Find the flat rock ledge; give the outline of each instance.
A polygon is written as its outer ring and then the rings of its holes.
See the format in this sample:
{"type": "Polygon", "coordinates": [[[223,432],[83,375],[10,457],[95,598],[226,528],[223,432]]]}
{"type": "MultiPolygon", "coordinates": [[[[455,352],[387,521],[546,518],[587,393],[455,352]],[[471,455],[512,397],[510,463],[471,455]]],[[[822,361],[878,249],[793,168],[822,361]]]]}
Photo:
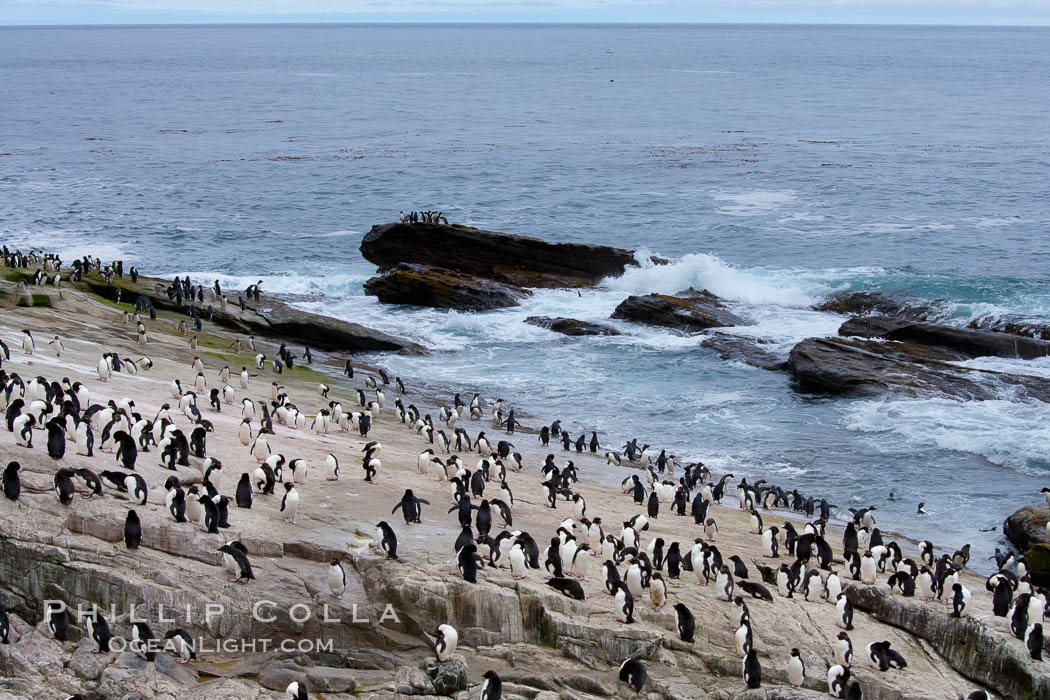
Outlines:
{"type": "Polygon", "coordinates": [[[695,333],[712,328],[737,326],[746,324],[745,320],[725,309],[725,301],[706,290],[697,290],[690,288],[674,295],[652,294],[637,296],[630,296],[618,305],[610,318],[670,328],[689,333],[695,333]]]}
{"type": "Polygon", "coordinates": [[[562,317],[530,316],[525,319],[525,323],[548,329],[569,336],[617,336],[621,335],[620,331],[606,324],[562,317]]]}
{"type": "Polygon", "coordinates": [[[364,286],[365,294],[377,297],[382,303],[410,305],[471,311],[482,311],[517,306],[520,300],[531,295],[529,290],[443,268],[430,267],[426,265],[402,263],[390,270],[367,281],[364,286]]]}

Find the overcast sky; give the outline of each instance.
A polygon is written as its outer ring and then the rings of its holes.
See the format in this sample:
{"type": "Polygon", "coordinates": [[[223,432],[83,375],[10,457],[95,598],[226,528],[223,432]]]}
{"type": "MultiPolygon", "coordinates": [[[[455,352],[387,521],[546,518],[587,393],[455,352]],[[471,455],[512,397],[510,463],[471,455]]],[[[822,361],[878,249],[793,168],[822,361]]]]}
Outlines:
{"type": "Polygon", "coordinates": [[[1050,24],[1050,0],[621,0],[0,0],[0,24],[206,23],[211,22],[665,22],[718,22],[934,24],[1050,24]]]}

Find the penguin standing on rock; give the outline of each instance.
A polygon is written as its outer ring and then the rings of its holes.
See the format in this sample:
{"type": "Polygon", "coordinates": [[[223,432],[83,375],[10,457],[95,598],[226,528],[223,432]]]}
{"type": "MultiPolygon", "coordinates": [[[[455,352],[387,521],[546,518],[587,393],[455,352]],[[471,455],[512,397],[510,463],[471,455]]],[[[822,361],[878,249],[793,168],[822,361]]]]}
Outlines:
{"type": "Polygon", "coordinates": [[[436,658],[439,663],[443,663],[450,660],[455,652],[458,644],[458,633],[456,629],[450,625],[443,624],[438,626],[432,639],[436,658]]]}
{"type": "Polygon", "coordinates": [[[345,572],[338,558],[333,558],[330,562],[328,570],[327,582],[331,593],[335,598],[340,599],[345,591],[346,585],[346,577],[345,572]]]}
{"type": "Polygon", "coordinates": [[[124,541],[127,549],[137,549],[141,542],[142,533],[140,520],[135,510],[128,510],[124,526],[124,541]]]}
{"type": "Polygon", "coordinates": [[[21,490],[21,483],[19,473],[21,466],[17,461],[11,461],[5,468],[3,474],[3,489],[6,498],[13,501],[17,501],[20,496],[21,490]]]}
{"type": "Polygon", "coordinates": [[[635,655],[624,661],[619,670],[619,681],[630,687],[636,693],[640,693],[647,679],[647,673],[639,655],[635,655]]]}
{"type": "Polygon", "coordinates": [[[245,549],[239,542],[226,543],[217,550],[224,554],[224,560],[228,557],[233,561],[239,574],[236,578],[228,578],[229,581],[245,584],[250,580],[255,579],[254,574],[245,549]]]}
{"type": "Polygon", "coordinates": [[[251,478],[247,472],[243,472],[241,476],[236,489],[235,500],[237,507],[249,509],[252,507],[254,490],[251,482],[251,478]]]}
{"type": "Polygon", "coordinates": [[[299,495],[292,482],[288,482],[284,484],[286,492],[282,500],[280,511],[284,514],[283,519],[287,522],[294,524],[299,504],[299,495]]]}
{"type": "Polygon", "coordinates": [[[480,700],[503,700],[502,682],[496,671],[488,670],[482,676],[484,680],[481,691],[480,700]]]}
{"type": "Polygon", "coordinates": [[[285,692],[285,700],[309,700],[309,694],[306,683],[302,681],[294,681],[288,685],[285,692]]]}
{"type": "Polygon", "coordinates": [[[377,525],[380,537],[380,546],[388,560],[398,560],[397,549],[398,542],[396,534],[390,525],[385,521],[380,521],[377,525]]]}
{"type": "Polygon", "coordinates": [[[742,675],[747,688],[752,689],[758,689],[761,685],[761,668],[758,659],[757,652],[752,647],[748,652],[743,661],[742,675]]]}
{"type": "Polygon", "coordinates": [[[407,489],[398,504],[392,509],[391,514],[396,513],[399,509],[402,510],[406,524],[421,523],[421,511],[420,504],[430,505],[427,500],[416,497],[411,489],[407,489]]]}

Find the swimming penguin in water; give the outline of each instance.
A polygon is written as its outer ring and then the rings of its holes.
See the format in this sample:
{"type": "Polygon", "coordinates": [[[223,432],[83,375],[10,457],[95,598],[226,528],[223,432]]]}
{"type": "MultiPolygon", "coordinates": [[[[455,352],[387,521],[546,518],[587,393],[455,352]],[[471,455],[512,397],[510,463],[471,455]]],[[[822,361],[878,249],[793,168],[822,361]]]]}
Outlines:
{"type": "Polygon", "coordinates": [[[633,689],[635,693],[639,693],[646,682],[647,678],[646,667],[642,664],[640,655],[635,655],[625,660],[621,665],[618,676],[619,681],[633,689]]]}
{"type": "Polygon", "coordinates": [[[135,510],[128,510],[124,526],[124,541],[127,549],[137,549],[141,542],[142,533],[140,520],[135,510]]]}
{"type": "Polygon", "coordinates": [[[380,521],[377,525],[380,536],[380,547],[386,555],[386,558],[390,560],[398,560],[397,549],[398,541],[395,533],[391,526],[385,521],[380,521]]]}

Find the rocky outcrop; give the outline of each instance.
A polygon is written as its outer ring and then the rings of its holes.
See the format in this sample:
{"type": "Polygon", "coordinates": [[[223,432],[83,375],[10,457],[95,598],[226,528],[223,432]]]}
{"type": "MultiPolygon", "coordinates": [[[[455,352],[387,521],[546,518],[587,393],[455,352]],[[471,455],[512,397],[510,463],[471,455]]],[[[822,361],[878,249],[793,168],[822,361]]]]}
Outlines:
{"type": "Polygon", "coordinates": [[[858,397],[892,395],[916,398],[941,397],[962,400],[989,400],[1001,398],[1003,392],[1050,402],[1050,379],[965,368],[948,363],[968,359],[968,355],[944,347],[907,342],[889,342],[860,338],[809,338],[797,344],[789,355],[788,368],[795,379],[797,389],[806,392],[858,397]]]}
{"type": "Polygon", "coordinates": [[[1007,358],[1034,359],[1050,355],[1050,342],[990,331],[969,329],[946,325],[914,322],[878,316],[852,319],[840,326],[839,335],[870,338],[879,337],[887,339],[943,348],[958,353],[965,358],[991,356],[1007,358]]]}
{"type": "Polygon", "coordinates": [[[1013,513],[1004,521],[1003,532],[1007,539],[1021,551],[1026,551],[1035,544],[1047,542],[1046,525],[1050,517],[1050,508],[1035,506],[1026,506],[1013,513]]]}
{"type": "Polygon", "coordinates": [[[859,291],[835,294],[821,304],[813,306],[814,310],[855,316],[872,315],[872,314],[912,320],[927,320],[930,315],[930,306],[918,300],[891,296],[879,292],[859,291]]]}
{"type": "Polygon", "coordinates": [[[526,318],[524,322],[570,336],[585,336],[592,335],[615,336],[621,335],[620,331],[606,324],[561,317],[531,316],[526,318]]]}
{"type": "Polygon", "coordinates": [[[724,301],[706,290],[696,290],[691,288],[673,295],[653,294],[638,296],[630,296],[618,305],[612,314],[612,318],[671,328],[691,333],[699,332],[711,328],[736,326],[746,323],[743,319],[728,311],[725,307],[724,301]]]}
{"type": "Polygon", "coordinates": [[[1037,586],[1050,586],[1050,543],[1045,542],[1041,542],[1034,545],[1026,552],[1025,557],[1032,582],[1037,586]]]}
{"type": "Polygon", "coordinates": [[[764,349],[758,340],[719,332],[715,332],[701,342],[701,347],[709,348],[715,351],[722,360],[739,362],[752,366],[772,371],[784,371],[787,367],[786,361],[769,351],[764,349]]]}
{"type": "Polygon", "coordinates": [[[364,286],[365,294],[375,296],[383,303],[401,304],[473,311],[481,311],[516,306],[521,299],[531,295],[530,291],[491,280],[465,274],[449,269],[403,263],[378,276],[369,279],[364,286]]]}
{"type": "MultiPolygon", "coordinates": [[[[209,299],[206,294],[204,302],[194,302],[202,316],[211,307],[212,318],[205,325],[212,324],[225,329],[307,345],[315,349],[352,353],[377,352],[397,352],[409,354],[425,354],[425,348],[414,342],[354,323],[312,313],[295,308],[277,299],[264,297],[263,302],[247,304],[243,310],[232,300],[223,308],[218,300],[209,299]]],[[[132,283],[129,277],[115,278],[111,285],[95,273],[89,273],[78,287],[108,300],[115,300],[116,290],[120,289],[122,303],[134,304],[139,297],[147,298],[156,310],[188,315],[191,304],[184,300],[182,304],[169,298],[165,292],[169,282],[161,279],[140,277],[138,283],[132,283]]],[[[191,325],[192,321],[186,316],[186,324],[191,325]]]]}
{"type": "Polygon", "coordinates": [[[917,600],[888,595],[886,590],[875,587],[851,585],[846,588],[846,593],[854,608],[868,613],[877,620],[906,631],[926,641],[958,672],[974,681],[993,688],[1002,695],[1012,695],[1020,700],[1050,697],[1050,676],[1043,672],[1042,664],[1031,661],[1021,642],[1011,639],[1008,634],[972,617],[954,618],[945,611],[917,600]]]}
{"type": "Polygon", "coordinates": [[[1031,323],[1006,317],[985,317],[971,321],[966,328],[985,330],[1033,338],[1041,340],[1050,341],[1050,325],[1031,323]]]}
{"type": "Polygon", "coordinates": [[[483,230],[467,226],[420,223],[393,223],[373,227],[362,239],[361,252],[364,258],[378,266],[381,273],[390,270],[403,262],[447,269],[520,287],[580,287],[594,284],[606,277],[621,275],[627,267],[636,264],[633,251],[618,248],[571,243],[551,243],[534,237],[483,230]]]}

